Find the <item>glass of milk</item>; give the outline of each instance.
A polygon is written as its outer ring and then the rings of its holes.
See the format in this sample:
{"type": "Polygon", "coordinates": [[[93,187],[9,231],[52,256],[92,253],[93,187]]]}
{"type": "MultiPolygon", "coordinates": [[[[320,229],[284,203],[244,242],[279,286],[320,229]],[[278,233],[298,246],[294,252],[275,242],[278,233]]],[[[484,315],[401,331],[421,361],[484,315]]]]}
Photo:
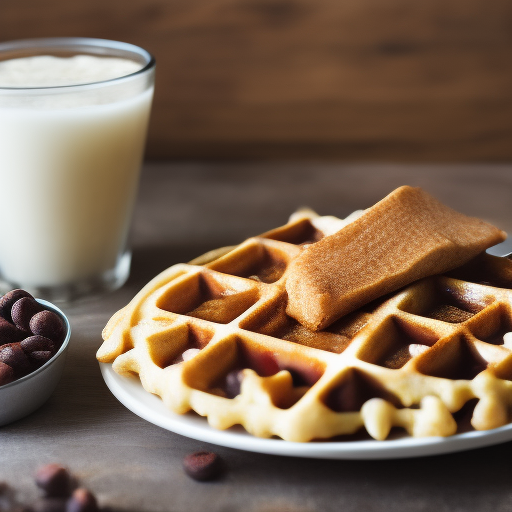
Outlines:
{"type": "Polygon", "coordinates": [[[15,288],[23,288],[50,300],[69,300],[117,288],[125,282],[129,274],[131,256],[127,240],[144,149],[154,85],[155,60],[148,52],[131,44],[88,38],[55,38],[15,41],[0,44],[0,236],[0,291],[15,288]]]}

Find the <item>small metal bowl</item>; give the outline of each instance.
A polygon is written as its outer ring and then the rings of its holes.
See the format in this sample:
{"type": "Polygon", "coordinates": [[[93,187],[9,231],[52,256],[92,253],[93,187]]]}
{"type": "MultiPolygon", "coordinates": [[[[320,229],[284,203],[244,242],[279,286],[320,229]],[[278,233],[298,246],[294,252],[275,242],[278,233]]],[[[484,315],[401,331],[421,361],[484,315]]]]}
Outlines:
{"type": "Polygon", "coordinates": [[[61,377],[64,368],[65,360],[71,334],[69,321],[62,311],[50,302],[40,299],[35,299],[42,305],[60,316],[66,327],[66,336],[58,352],[42,366],[33,372],[11,383],[0,386],[0,426],[7,424],[22,418],[33,412],[45,403],[54,391],[61,377]]]}

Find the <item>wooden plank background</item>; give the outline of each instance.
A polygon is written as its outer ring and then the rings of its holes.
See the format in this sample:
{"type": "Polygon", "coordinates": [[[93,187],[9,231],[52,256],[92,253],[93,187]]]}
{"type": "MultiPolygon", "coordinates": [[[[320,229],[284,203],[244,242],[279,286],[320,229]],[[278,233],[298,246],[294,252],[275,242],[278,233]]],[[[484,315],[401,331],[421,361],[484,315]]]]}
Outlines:
{"type": "Polygon", "coordinates": [[[509,161],[512,157],[512,2],[505,0],[385,0],[45,0],[0,0],[0,40],[49,36],[86,36],[116,39],[142,45],[157,57],[157,86],[148,147],[149,158],[213,159],[218,158],[334,158],[357,160],[454,161],[509,161]]]}

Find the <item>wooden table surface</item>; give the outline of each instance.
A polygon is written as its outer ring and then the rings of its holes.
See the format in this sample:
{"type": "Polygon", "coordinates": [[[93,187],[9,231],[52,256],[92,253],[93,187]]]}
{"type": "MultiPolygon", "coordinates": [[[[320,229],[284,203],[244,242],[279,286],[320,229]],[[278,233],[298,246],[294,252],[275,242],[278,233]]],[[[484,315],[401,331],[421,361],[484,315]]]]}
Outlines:
{"type": "Polygon", "coordinates": [[[420,185],[446,203],[468,214],[480,216],[507,230],[512,230],[512,168],[505,166],[359,166],[311,164],[146,164],[133,224],[133,261],[131,278],[123,288],[99,299],[63,306],[70,319],[73,332],[64,376],[52,398],[33,415],[0,429],[0,478],[16,485],[27,499],[36,495],[32,479],[33,470],[41,464],[56,461],[68,465],[99,498],[102,504],[138,512],[217,512],[408,511],[508,511],[512,509],[512,443],[450,455],[387,461],[331,461],[278,457],[215,447],[168,432],[144,421],[123,407],[111,394],[102,379],[94,355],[101,342],[101,331],[110,316],[127,302],[151,277],[171,264],[188,260],[212,248],[232,244],[281,224],[294,209],[307,204],[322,213],[343,216],[358,208],[369,206],[401,184],[420,185]],[[184,454],[202,449],[213,449],[223,456],[228,470],[221,481],[201,484],[189,479],[180,468],[184,454]]]}

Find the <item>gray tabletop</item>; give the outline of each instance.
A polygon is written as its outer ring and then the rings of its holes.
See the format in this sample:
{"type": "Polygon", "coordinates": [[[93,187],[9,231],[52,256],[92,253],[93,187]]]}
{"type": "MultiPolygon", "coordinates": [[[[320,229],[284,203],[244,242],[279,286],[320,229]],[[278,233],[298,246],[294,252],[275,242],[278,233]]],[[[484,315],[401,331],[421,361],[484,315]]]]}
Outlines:
{"type": "Polygon", "coordinates": [[[49,461],[68,465],[97,496],[102,504],[139,512],[231,512],[392,511],[508,511],[512,509],[512,443],[449,455],[386,461],[338,461],[286,458],[216,447],[168,432],[137,417],[115,399],[103,382],[94,354],[101,343],[101,331],[110,316],[129,301],[142,285],[169,265],[188,260],[212,248],[232,244],[284,223],[294,209],[308,204],[320,213],[344,216],[355,209],[368,207],[401,184],[419,185],[462,212],[484,218],[507,230],[512,230],[512,168],[505,166],[356,166],[328,164],[231,164],[147,164],[143,173],[132,233],[133,261],[131,278],[122,289],[98,299],[63,306],[71,321],[73,332],[64,376],[52,398],[33,415],[0,429],[0,478],[16,485],[27,499],[37,495],[31,476],[36,467],[49,461]],[[221,481],[201,484],[189,479],[180,468],[183,455],[201,449],[214,450],[223,456],[228,471],[221,481]]]}

